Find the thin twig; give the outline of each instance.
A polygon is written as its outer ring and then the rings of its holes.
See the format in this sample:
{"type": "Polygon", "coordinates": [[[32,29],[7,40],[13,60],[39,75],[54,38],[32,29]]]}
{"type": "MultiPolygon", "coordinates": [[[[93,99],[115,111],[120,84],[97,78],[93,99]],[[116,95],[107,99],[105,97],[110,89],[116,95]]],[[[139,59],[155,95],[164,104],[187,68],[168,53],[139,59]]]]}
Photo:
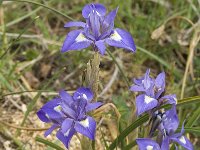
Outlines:
{"type": "Polygon", "coordinates": [[[49,129],[49,127],[43,128],[34,128],[22,127],[10,124],[11,123],[7,123],[4,121],[0,120],[0,123],[10,127],[13,128],[22,130],[33,131],[43,131],[49,129]]]}
{"type": "Polygon", "coordinates": [[[117,116],[118,120],[120,119],[121,115],[116,107],[113,103],[108,103],[102,106],[96,110],[95,109],[94,115],[95,115],[101,112],[105,112],[105,110],[109,107],[113,108],[117,116]]]}
{"type": "Polygon", "coordinates": [[[117,66],[119,70],[127,84],[127,87],[130,88],[130,84],[129,81],[124,72],[122,69],[122,68],[119,63],[115,58],[112,53],[108,50],[107,51],[107,52],[113,60],[114,62],[117,66]]]}
{"type": "Polygon", "coordinates": [[[181,95],[181,100],[184,96],[184,92],[186,84],[187,77],[188,73],[189,67],[191,64],[193,59],[194,51],[194,50],[198,43],[200,39],[200,25],[199,25],[194,32],[193,38],[192,39],[190,43],[189,51],[189,55],[187,61],[184,75],[182,84],[181,95]]]}
{"type": "Polygon", "coordinates": [[[110,80],[103,90],[99,95],[98,97],[100,97],[104,95],[109,89],[117,78],[117,77],[119,70],[117,66],[115,66],[115,69],[113,75],[112,75],[110,80]]]}

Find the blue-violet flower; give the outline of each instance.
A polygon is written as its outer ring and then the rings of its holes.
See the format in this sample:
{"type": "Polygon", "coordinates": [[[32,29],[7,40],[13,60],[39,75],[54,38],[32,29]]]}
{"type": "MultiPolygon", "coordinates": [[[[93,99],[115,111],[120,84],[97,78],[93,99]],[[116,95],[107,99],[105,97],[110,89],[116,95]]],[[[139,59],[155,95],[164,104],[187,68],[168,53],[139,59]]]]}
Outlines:
{"type": "Polygon", "coordinates": [[[170,95],[162,96],[165,90],[165,73],[163,72],[159,74],[156,78],[156,79],[150,77],[150,69],[147,69],[147,70],[144,76],[140,78],[134,80],[135,85],[131,86],[130,90],[136,92],[142,92],[142,94],[138,95],[136,98],[137,115],[141,115],[142,113],[151,111],[151,110],[160,106],[164,104],[174,104],[174,106],[177,102],[176,95],[172,94],[170,95]]]}
{"type": "Polygon", "coordinates": [[[91,111],[101,106],[103,104],[100,102],[90,103],[93,98],[93,94],[91,90],[88,88],[82,87],[78,89],[77,90],[73,95],[74,96],[72,96],[63,90],[62,89],[59,93],[59,97],[57,97],[51,100],[44,105],[37,113],[38,116],[40,120],[46,123],[53,123],[53,125],[45,132],[45,136],[48,136],[54,129],[59,128],[56,135],[59,140],[68,148],[69,144],[70,141],[73,135],[77,132],[84,135],[92,140],[95,138],[96,124],[95,120],[91,117],[87,116],[87,112],[91,111]]]}
{"type": "Polygon", "coordinates": [[[118,8],[112,11],[107,15],[106,14],[106,8],[101,4],[95,3],[97,4],[89,4],[84,7],[82,11],[82,16],[85,18],[86,22],[69,22],[63,27],[79,27],[80,29],[69,32],[64,42],[62,47],[61,52],[65,52],[71,50],[80,50],[88,47],[91,45],[95,51],[99,51],[101,53],[100,54],[104,55],[106,48],[105,43],[111,46],[122,48],[124,48],[133,52],[135,52],[136,48],[132,37],[130,33],[124,30],[118,28],[114,28],[114,21],[118,8]]]}

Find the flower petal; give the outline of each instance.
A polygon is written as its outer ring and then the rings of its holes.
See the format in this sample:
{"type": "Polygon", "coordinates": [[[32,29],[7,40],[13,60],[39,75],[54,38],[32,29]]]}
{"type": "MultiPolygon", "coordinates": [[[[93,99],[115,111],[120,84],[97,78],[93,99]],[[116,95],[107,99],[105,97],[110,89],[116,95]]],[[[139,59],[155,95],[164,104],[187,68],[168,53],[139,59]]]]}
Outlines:
{"type": "Polygon", "coordinates": [[[98,40],[100,41],[96,41],[95,44],[97,47],[101,55],[104,55],[106,50],[106,47],[104,43],[104,40],[98,40]]]}
{"type": "Polygon", "coordinates": [[[135,85],[131,86],[130,90],[135,92],[144,91],[145,91],[145,90],[143,86],[142,86],[135,85]]]}
{"type": "Polygon", "coordinates": [[[63,121],[63,122],[61,126],[61,130],[64,135],[64,136],[68,136],[69,132],[70,132],[71,128],[74,128],[72,127],[73,121],[73,119],[67,118],[63,121]]]}
{"type": "Polygon", "coordinates": [[[87,23],[75,21],[71,21],[73,22],[69,22],[64,25],[65,28],[70,27],[83,27],[84,28],[86,24],[87,23]]]}
{"type": "Polygon", "coordinates": [[[106,13],[106,7],[105,9],[104,5],[96,3],[97,4],[89,4],[85,6],[84,7],[82,11],[82,15],[84,18],[88,18],[89,17],[91,12],[94,11],[96,11],[99,16],[104,16],[106,13]]]}
{"type": "Polygon", "coordinates": [[[88,112],[98,108],[99,107],[103,105],[104,104],[100,102],[97,102],[93,103],[88,103],[86,107],[86,112],[88,112]]]}
{"type": "Polygon", "coordinates": [[[169,146],[170,142],[169,137],[167,137],[162,141],[161,148],[163,150],[169,150],[169,146]]]}
{"type": "Polygon", "coordinates": [[[69,133],[68,136],[65,136],[60,129],[59,131],[58,131],[56,135],[59,140],[64,144],[67,149],[69,148],[69,143],[72,137],[75,133],[75,130],[72,128],[69,133]]]}
{"type": "Polygon", "coordinates": [[[103,21],[102,26],[102,33],[103,33],[101,37],[102,38],[106,35],[108,34],[106,33],[111,33],[112,29],[113,31],[114,25],[114,20],[116,16],[118,9],[117,7],[116,9],[112,11],[107,15],[103,21]]]}
{"type": "Polygon", "coordinates": [[[181,137],[184,133],[185,130],[184,129],[185,119],[182,124],[182,127],[181,132],[173,134],[174,135],[171,135],[172,138],[176,138],[181,137]]]}
{"type": "Polygon", "coordinates": [[[150,75],[150,69],[147,69],[144,77],[143,84],[143,85],[146,90],[150,88],[152,84],[152,78],[151,80],[149,73],[150,75]]]}
{"type": "Polygon", "coordinates": [[[51,100],[44,105],[37,113],[38,116],[41,121],[45,122],[49,122],[54,121],[58,122],[62,119],[63,115],[61,111],[60,101],[62,101],[58,98],[54,98],[56,99],[51,100]]]}
{"type": "Polygon", "coordinates": [[[47,123],[52,121],[50,119],[48,115],[49,114],[46,114],[41,108],[37,113],[38,118],[42,121],[47,123]]]}
{"type": "Polygon", "coordinates": [[[156,98],[158,98],[162,93],[163,91],[164,93],[165,87],[165,72],[160,73],[156,78],[155,81],[155,88],[154,88],[156,91],[156,98]]]}
{"type": "Polygon", "coordinates": [[[143,85],[144,77],[145,76],[138,78],[137,78],[132,81],[137,85],[143,85]]]}
{"type": "Polygon", "coordinates": [[[141,115],[143,113],[152,109],[157,106],[158,102],[157,100],[148,96],[144,94],[137,96],[136,98],[137,114],[137,115],[141,115]]]}
{"type": "Polygon", "coordinates": [[[73,96],[74,99],[76,100],[82,98],[88,101],[89,103],[93,98],[93,93],[90,88],[81,87],[77,89],[73,96]]]}
{"type": "Polygon", "coordinates": [[[176,142],[186,149],[189,150],[193,150],[194,149],[192,144],[191,143],[185,136],[182,136],[177,138],[172,138],[170,139],[176,142]]]}
{"type": "Polygon", "coordinates": [[[133,52],[135,52],[136,48],[135,44],[134,43],[133,39],[130,33],[124,30],[117,28],[116,28],[110,36],[110,37],[106,39],[106,43],[111,46],[119,47],[120,48],[124,48],[133,52]]]}
{"type": "Polygon", "coordinates": [[[96,124],[95,120],[91,117],[88,116],[86,119],[79,122],[76,122],[75,125],[75,130],[80,133],[89,138],[92,140],[94,140],[95,136],[96,124]]]}
{"type": "Polygon", "coordinates": [[[50,134],[51,134],[53,130],[57,128],[59,125],[58,124],[54,124],[47,130],[46,131],[44,135],[46,137],[50,134]]]}
{"type": "Polygon", "coordinates": [[[89,47],[91,43],[91,41],[86,38],[82,31],[83,30],[76,30],[69,32],[64,42],[62,47],[61,52],[65,52],[71,50],[79,50],[89,47]]]}
{"type": "Polygon", "coordinates": [[[60,90],[59,93],[60,98],[64,101],[63,102],[69,105],[71,105],[69,104],[73,102],[73,100],[72,96],[65,91],[64,90],[60,90]]]}
{"type": "Polygon", "coordinates": [[[136,140],[136,141],[138,145],[140,150],[161,150],[159,144],[152,140],[148,138],[139,138],[137,139],[136,140]]]}
{"type": "Polygon", "coordinates": [[[178,127],[179,123],[179,120],[176,112],[176,108],[174,104],[171,109],[167,111],[166,110],[166,114],[165,112],[166,116],[164,120],[163,121],[164,126],[166,131],[167,131],[168,134],[174,133],[178,127]]]}
{"type": "Polygon", "coordinates": [[[176,106],[177,102],[177,99],[175,94],[170,94],[172,95],[167,95],[160,98],[160,102],[162,102],[166,104],[175,104],[176,106]]]}
{"type": "Polygon", "coordinates": [[[68,117],[75,118],[76,118],[76,113],[73,109],[73,108],[70,107],[72,106],[65,104],[67,103],[61,103],[62,110],[66,116],[67,114],[68,117]]]}

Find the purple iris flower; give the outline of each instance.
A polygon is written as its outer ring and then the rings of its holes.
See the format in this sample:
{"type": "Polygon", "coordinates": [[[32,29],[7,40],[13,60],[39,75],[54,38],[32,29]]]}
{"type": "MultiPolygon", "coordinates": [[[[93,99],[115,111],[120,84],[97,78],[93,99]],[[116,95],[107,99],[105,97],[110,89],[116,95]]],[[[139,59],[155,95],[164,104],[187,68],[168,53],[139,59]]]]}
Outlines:
{"type": "MultiPolygon", "coordinates": [[[[136,141],[140,149],[141,150],[169,150],[170,148],[170,143],[174,142],[177,143],[183,147],[188,150],[193,150],[193,146],[189,140],[184,136],[183,135],[184,131],[184,127],[182,127],[181,133],[172,133],[169,135],[165,135],[164,137],[164,134],[161,142],[161,144],[159,144],[155,141],[149,138],[138,138],[136,141]]],[[[175,146],[177,147],[176,144],[175,146]]]]}
{"type": "Polygon", "coordinates": [[[134,79],[134,81],[135,85],[131,86],[130,90],[136,92],[142,92],[142,94],[138,95],[136,98],[137,115],[141,115],[143,113],[151,110],[156,107],[158,107],[163,104],[176,104],[176,96],[174,95],[168,95],[161,97],[162,93],[164,93],[165,89],[165,73],[163,72],[158,75],[155,79],[151,77],[150,76],[150,69],[147,69],[147,70],[144,76],[138,79],[134,79]]]}
{"type": "Polygon", "coordinates": [[[159,128],[160,131],[163,136],[162,146],[160,147],[163,147],[163,150],[168,150],[170,142],[175,142],[182,146],[186,149],[191,150],[193,150],[193,146],[188,139],[184,136],[183,137],[184,131],[184,124],[183,122],[182,128],[180,133],[175,133],[175,132],[177,129],[179,124],[179,120],[176,111],[176,107],[174,104],[171,109],[167,111],[166,110],[165,116],[164,116],[159,128]]]}
{"type": "Polygon", "coordinates": [[[177,143],[185,148],[185,149],[189,150],[193,150],[193,147],[189,140],[184,136],[183,137],[184,130],[184,126],[182,126],[182,128],[181,133],[175,133],[176,129],[178,128],[179,122],[177,114],[175,105],[173,105],[173,107],[169,110],[164,113],[164,115],[162,115],[160,124],[158,127],[159,131],[158,135],[161,137],[156,139],[162,140],[157,143],[157,142],[149,138],[140,138],[136,140],[137,143],[140,149],[141,150],[169,150],[169,147],[170,143],[174,142],[177,143]]]}
{"type": "Polygon", "coordinates": [[[153,140],[149,138],[138,138],[136,141],[138,145],[140,150],[161,150],[160,145],[153,140]]]}
{"type": "Polygon", "coordinates": [[[105,53],[106,48],[105,43],[111,46],[122,48],[124,48],[133,52],[135,52],[136,48],[132,37],[130,33],[124,30],[118,28],[114,28],[114,21],[118,8],[112,11],[108,14],[106,16],[106,8],[101,4],[95,3],[97,4],[89,4],[84,7],[82,11],[82,16],[85,18],[86,22],[69,22],[63,27],[80,27],[78,28],[80,29],[69,32],[66,38],[62,47],[61,52],[65,52],[71,50],[80,50],[88,47],[91,45],[95,51],[99,51],[100,54],[104,55],[105,53]]]}
{"type": "Polygon", "coordinates": [[[37,113],[38,116],[41,121],[48,123],[53,123],[53,125],[45,132],[45,136],[48,136],[54,129],[59,128],[56,135],[59,140],[68,148],[69,144],[70,141],[73,135],[77,132],[84,135],[92,140],[94,140],[95,136],[96,124],[95,120],[91,117],[87,116],[87,112],[91,111],[95,109],[96,109],[102,105],[102,103],[100,102],[90,103],[93,98],[93,94],[91,90],[88,88],[82,87],[78,89],[77,90],[73,95],[74,96],[72,96],[63,90],[62,89],[59,93],[59,97],[53,99],[46,103],[37,113]]]}
{"type": "Polygon", "coordinates": [[[179,136],[181,137],[169,138],[164,140],[161,146],[155,141],[151,139],[147,138],[138,138],[136,141],[138,145],[140,150],[169,150],[169,143],[170,145],[169,141],[172,140],[174,142],[176,142],[182,146],[186,149],[189,150],[193,150],[193,147],[189,140],[184,136],[179,136]]]}
{"type": "Polygon", "coordinates": [[[164,148],[161,150],[169,150],[169,146],[171,142],[173,142],[177,143],[183,147],[188,150],[192,150],[194,149],[193,146],[187,137],[183,136],[184,132],[184,126],[182,126],[182,129],[180,133],[170,133],[172,134],[167,136],[163,139],[162,146],[160,146],[164,148]]]}

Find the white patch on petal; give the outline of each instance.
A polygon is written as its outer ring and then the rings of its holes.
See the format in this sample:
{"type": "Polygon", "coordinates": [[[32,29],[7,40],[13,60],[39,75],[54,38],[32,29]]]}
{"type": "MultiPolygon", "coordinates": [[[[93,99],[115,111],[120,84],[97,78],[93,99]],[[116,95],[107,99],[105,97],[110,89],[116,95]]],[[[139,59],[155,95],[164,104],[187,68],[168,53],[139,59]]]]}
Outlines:
{"type": "Polygon", "coordinates": [[[163,88],[159,87],[161,88],[157,88],[157,91],[159,91],[163,88]]]}
{"type": "Polygon", "coordinates": [[[86,95],[85,94],[81,95],[83,96],[83,98],[87,100],[88,99],[86,95]]]}
{"type": "Polygon", "coordinates": [[[153,146],[149,145],[146,147],[146,150],[153,150],[153,146]]]}
{"type": "Polygon", "coordinates": [[[101,16],[99,12],[97,11],[95,12],[98,14],[96,15],[101,16]]]}
{"type": "Polygon", "coordinates": [[[87,41],[87,40],[83,34],[81,33],[76,37],[75,41],[78,42],[80,42],[87,41]]]}
{"type": "Polygon", "coordinates": [[[177,99],[178,98],[174,97],[174,100],[177,105],[177,99]]]}
{"type": "Polygon", "coordinates": [[[54,110],[57,112],[61,112],[62,108],[59,104],[58,106],[54,107],[54,110]]]}
{"type": "Polygon", "coordinates": [[[185,140],[184,136],[182,136],[179,138],[180,142],[183,142],[181,143],[186,144],[186,140],[185,140]]]}
{"type": "Polygon", "coordinates": [[[50,119],[49,115],[47,114],[44,115],[49,119],[50,119]]]}
{"type": "Polygon", "coordinates": [[[144,84],[144,78],[142,81],[142,84],[144,84]]]}
{"type": "Polygon", "coordinates": [[[110,38],[113,40],[117,41],[121,41],[122,39],[122,37],[116,32],[118,31],[114,31],[114,32],[115,33],[111,34],[110,38]]]}
{"type": "Polygon", "coordinates": [[[154,99],[155,101],[155,99],[145,95],[145,96],[144,100],[146,104],[147,104],[153,101],[154,99]]]}
{"type": "Polygon", "coordinates": [[[68,136],[70,131],[70,129],[68,129],[64,134],[64,136],[68,136]]]}
{"type": "Polygon", "coordinates": [[[87,117],[85,120],[80,121],[80,124],[86,128],[90,127],[89,126],[89,121],[87,117]]]}

